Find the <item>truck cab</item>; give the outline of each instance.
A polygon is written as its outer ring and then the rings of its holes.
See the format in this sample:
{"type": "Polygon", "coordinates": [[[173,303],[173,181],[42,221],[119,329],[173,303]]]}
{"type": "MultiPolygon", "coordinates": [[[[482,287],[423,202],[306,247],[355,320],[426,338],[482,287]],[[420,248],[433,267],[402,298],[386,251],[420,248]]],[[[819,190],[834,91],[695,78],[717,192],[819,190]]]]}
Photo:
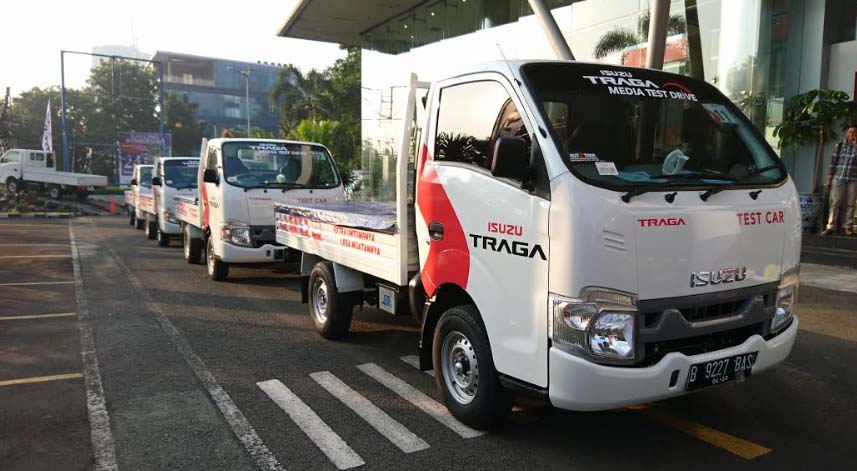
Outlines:
{"type": "MultiPolygon", "coordinates": [[[[782,163],[754,126],[730,100],[709,83],[659,71],[563,61],[524,61],[475,65],[434,83],[422,101],[426,107],[415,155],[415,176],[408,173],[408,152],[399,152],[396,225],[381,234],[361,221],[359,212],[345,208],[334,214],[321,208],[278,207],[278,240],[305,252],[306,296],[315,325],[322,335],[347,332],[352,304],[373,303],[390,312],[406,292],[412,314],[420,324],[420,361],[422,369],[434,369],[438,388],[452,414],[469,425],[486,429],[506,417],[514,393],[540,396],[558,408],[587,411],[609,409],[669,398],[714,385],[745,380],[783,361],[792,349],[799,323],[794,314],[801,239],[801,219],[796,188],[782,163]],[[377,269],[395,259],[398,266],[377,269]],[[377,297],[364,295],[377,285],[377,297]]],[[[403,143],[412,135],[406,119],[403,143]]]]}
{"type": "Polygon", "coordinates": [[[154,214],[148,215],[154,218],[154,233],[159,245],[164,246],[168,245],[171,239],[181,235],[181,229],[179,221],[175,213],[175,197],[180,195],[187,196],[195,195],[197,188],[197,179],[199,163],[199,157],[161,157],[156,160],[153,169],[152,185],[154,200],[154,214]]]}
{"type": "Polygon", "coordinates": [[[345,200],[343,184],[329,151],[320,144],[305,142],[264,139],[230,139],[212,139],[204,144],[199,169],[198,197],[192,202],[185,198],[179,199],[179,218],[184,222],[188,240],[186,257],[195,258],[196,252],[194,239],[200,239],[210,277],[215,280],[226,280],[230,264],[250,264],[283,261],[286,256],[286,248],[276,242],[274,226],[274,203],[297,202],[327,203],[345,200]]]}

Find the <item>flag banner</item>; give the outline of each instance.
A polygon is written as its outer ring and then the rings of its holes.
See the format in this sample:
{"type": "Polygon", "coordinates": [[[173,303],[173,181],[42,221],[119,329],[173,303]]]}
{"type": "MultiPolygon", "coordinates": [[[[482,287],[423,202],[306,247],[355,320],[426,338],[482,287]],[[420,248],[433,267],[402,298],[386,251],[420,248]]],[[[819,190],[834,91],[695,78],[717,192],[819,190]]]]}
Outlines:
{"type": "MultiPolygon", "coordinates": [[[[161,147],[161,138],[159,133],[127,132],[118,132],[118,156],[117,169],[119,185],[129,185],[132,178],[134,165],[141,164],[149,164],[153,163],[154,158],[162,156],[161,147]]],[[[171,155],[171,133],[165,133],[165,142],[166,156],[171,155]]]]}
{"type": "Polygon", "coordinates": [[[50,99],[48,99],[44,126],[43,130],[42,147],[43,150],[48,152],[53,153],[52,140],[52,127],[51,114],[50,99]]]}

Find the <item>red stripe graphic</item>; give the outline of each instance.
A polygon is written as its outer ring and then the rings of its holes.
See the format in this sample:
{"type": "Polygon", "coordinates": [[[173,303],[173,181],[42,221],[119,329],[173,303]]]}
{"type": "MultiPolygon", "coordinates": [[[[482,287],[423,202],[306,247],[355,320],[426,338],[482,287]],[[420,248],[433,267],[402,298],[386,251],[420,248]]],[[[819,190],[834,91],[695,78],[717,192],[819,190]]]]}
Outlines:
{"type": "Polygon", "coordinates": [[[449,283],[466,289],[469,273],[470,257],[465,234],[451,202],[442,184],[439,180],[433,162],[427,162],[432,159],[425,144],[422,150],[422,157],[418,174],[418,194],[417,198],[421,214],[427,227],[431,222],[442,223],[444,230],[443,240],[432,240],[426,260],[421,273],[421,279],[428,295],[432,297],[439,286],[449,283]]]}

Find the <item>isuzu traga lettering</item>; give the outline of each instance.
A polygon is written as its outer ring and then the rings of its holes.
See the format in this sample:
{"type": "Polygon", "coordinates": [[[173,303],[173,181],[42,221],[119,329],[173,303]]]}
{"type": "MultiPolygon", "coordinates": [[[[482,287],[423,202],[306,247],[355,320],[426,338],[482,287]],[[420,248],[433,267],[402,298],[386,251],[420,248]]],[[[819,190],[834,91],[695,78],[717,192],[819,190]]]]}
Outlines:
{"type": "Polygon", "coordinates": [[[409,312],[421,324],[420,357],[422,369],[432,369],[449,411],[470,426],[488,427],[507,415],[514,393],[541,396],[556,407],[575,410],[601,410],[668,398],[709,386],[746,379],[786,359],[799,327],[794,315],[801,234],[797,192],[781,161],[742,112],[711,84],[658,71],[568,62],[501,62],[472,68],[434,83],[425,95],[413,76],[406,117],[417,116],[418,130],[406,119],[398,165],[396,204],[277,204],[277,241],[303,252],[304,292],[315,327],[326,338],[347,334],[353,306],[366,302],[395,314],[409,312]]]}

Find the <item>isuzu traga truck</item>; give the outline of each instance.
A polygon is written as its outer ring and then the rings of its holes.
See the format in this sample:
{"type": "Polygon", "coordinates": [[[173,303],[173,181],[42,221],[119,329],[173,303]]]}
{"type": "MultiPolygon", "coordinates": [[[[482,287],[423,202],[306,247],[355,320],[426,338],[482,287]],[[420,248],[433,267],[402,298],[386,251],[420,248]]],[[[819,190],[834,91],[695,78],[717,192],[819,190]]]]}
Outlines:
{"type": "Polygon", "coordinates": [[[36,190],[48,195],[51,199],[60,199],[63,194],[73,192],[80,201],[84,200],[95,188],[107,186],[107,176],[57,171],[55,167],[55,161],[53,153],[41,150],[9,149],[0,158],[0,182],[5,183],[7,190],[12,193],[25,189],[36,190]]]}
{"type": "Polygon", "coordinates": [[[432,84],[428,95],[417,94],[419,84],[413,76],[406,115],[424,117],[416,134],[407,118],[399,156],[396,204],[277,204],[277,241],[303,252],[304,295],[314,327],[326,338],[345,336],[356,304],[369,303],[393,314],[411,313],[421,326],[419,341],[421,369],[432,369],[447,408],[462,422],[477,428],[490,427],[507,415],[515,393],[540,396],[558,408],[587,411],[608,409],[669,398],[719,384],[745,380],[783,361],[792,349],[799,323],[794,315],[801,236],[798,195],[786,169],[760,134],[735,105],[710,84],[659,71],[570,62],[501,62],[471,68],[432,84]]]}
{"type": "Polygon", "coordinates": [[[273,204],[277,202],[312,203],[340,202],[344,200],[343,184],[328,150],[322,145],[313,143],[265,139],[215,139],[203,142],[198,175],[198,187],[195,195],[178,195],[174,197],[183,237],[185,259],[190,263],[198,262],[204,250],[209,278],[220,282],[227,278],[230,265],[281,262],[286,259],[286,248],[275,241],[273,204]]]}
{"type": "Polygon", "coordinates": [[[199,158],[191,157],[162,157],[157,159],[154,164],[151,182],[153,199],[153,204],[142,209],[146,217],[146,234],[149,239],[157,239],[159,246],[169,246],[170,239],[181,235],[181,228],[175,212],[175,197],[180,195],[191,196],[196,195],[199,158]]]}
{"type": "Polygon", "coordinates": [[[134,226],[138,229],[147,229],[147,212],[154,213],[154,198],[152,190],[152,177],[153,165],[147,164],[138,164],[134,166],[132,174],[131,189],[125,191],[125,200],[126,206],[129,212],[129,224],[134,226]]]}

